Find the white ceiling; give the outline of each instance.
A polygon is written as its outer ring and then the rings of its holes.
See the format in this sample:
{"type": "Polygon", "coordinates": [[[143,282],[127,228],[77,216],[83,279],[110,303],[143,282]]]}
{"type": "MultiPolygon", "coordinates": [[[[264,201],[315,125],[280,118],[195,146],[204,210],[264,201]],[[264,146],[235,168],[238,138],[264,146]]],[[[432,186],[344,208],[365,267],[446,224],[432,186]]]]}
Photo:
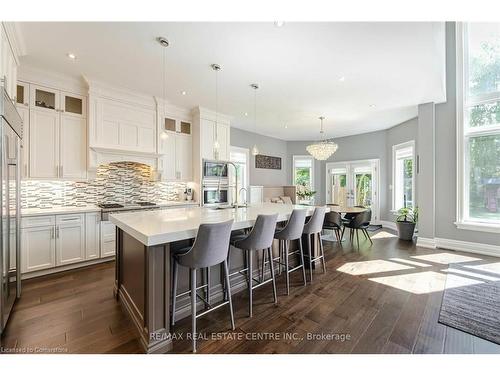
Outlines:
{"type": "Polygon", "coordinates": [[[151,95],[162,96],[162,49],[154,39],[158,36],[166,36],[172,44],[168,47],[167,100],[190,109],[198,105],[214,109],[215,76],[209,65],[216,62],[223,67],[219,75],[219,111],[234,117],[233,126],[286,140],[310,140],[319,138],[319,116],[324,114],[326,135],[337,137],[388,128],[416,116],[418,103],[445,101],[445,79],[444,24],[427,22],[417,23],[285,23],[281,28],[269,23],[149,23],[145,22],[129,23],[27,23],[19,24],[26,48],[21,64],[94,79],[130,88],[151,95]],[[260,85],[258,92],[257,129],[253,126],[253,90],[248,86],[254,82],[260,85]],[[77,61],[71,61],[65,56],[69,51],[77,54],[77,61]]]}

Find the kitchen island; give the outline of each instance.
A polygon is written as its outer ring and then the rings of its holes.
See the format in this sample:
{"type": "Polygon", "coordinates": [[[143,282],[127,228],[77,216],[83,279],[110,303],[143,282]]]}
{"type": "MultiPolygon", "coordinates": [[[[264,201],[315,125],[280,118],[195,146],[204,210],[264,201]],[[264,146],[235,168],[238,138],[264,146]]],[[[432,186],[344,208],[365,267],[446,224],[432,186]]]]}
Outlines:
{"type": "MultiPolygon", "coordinates": [[[[278,222],[288,220],[293,209],[305,209],[309,217],[313,212],[315,207],[307,206],[264,203],[238,208],[215,209],[199,207],[180,208],[176,209],[119,213],[110,215],[110,221],[116,225],[116,244],[117,248],[116,261],[115,294],[129,315],[139,332],[141,343],[147,353],[163,353],[172,349],[172,341],[170,333],[171,276],[170,251],[172,247],[189,245],[190,241],[195,238],[200,224],[221,222],[233,219],[233,231],[252,227],[259,214],[278,214],[278,222]]],[[[213,270],[211,279],[212,301],[222,300],[221,270],[213,270]]],[[[233,269],[244,265],[242,251],[231,251],[231,264],[233,269]]],[[[188,271],[181,268],[179,275],[179,292],[188,288],[188,271]]],[[[246,284],[242,276],[230,281],[233,292],[243,289],[246,284]]],[[[188,296],[184,304],[179,300],[179,317],[188,314],[188,296]]]]}

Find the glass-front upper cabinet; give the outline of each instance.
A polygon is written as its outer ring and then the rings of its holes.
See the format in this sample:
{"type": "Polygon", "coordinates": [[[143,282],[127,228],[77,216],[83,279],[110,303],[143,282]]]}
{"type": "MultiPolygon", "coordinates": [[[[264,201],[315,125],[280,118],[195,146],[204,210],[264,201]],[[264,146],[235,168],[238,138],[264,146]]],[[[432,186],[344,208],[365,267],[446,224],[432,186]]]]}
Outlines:
{"type": "Polygon", "coordinates": [[[68,115],[79,117],[86,117],[86,97],[78,95],[64,92],[61,92],[62,108],[61,107],[62,112],[68,115]]]}
{"type": "Polygon", "coordinates": [[[180,121],[180,133],[187,134],[191,134],[191,123],[183,121],[180,121]]]}
{"type": "Polygon", "coordinates": [[[31,107],[48,111],[59,111],[59,94],[58,90],[53,89],[41,86],[31,85],[31,107]]]}
{"type": "Polygon", "coordinates": [[[177,120],[173,118],[164,117],[163,124],[163,128],[162,130],[169,132],[174,132],[189,135],[191,134],[191,123],[186,121],[178,120],[177,120]]]}
{"type": "Polygon", "coordinates": [[[18,81],[16,88],[16,104],[21,105],[28,107],[29,105],[29,84],[24,82],[18,81]]]}

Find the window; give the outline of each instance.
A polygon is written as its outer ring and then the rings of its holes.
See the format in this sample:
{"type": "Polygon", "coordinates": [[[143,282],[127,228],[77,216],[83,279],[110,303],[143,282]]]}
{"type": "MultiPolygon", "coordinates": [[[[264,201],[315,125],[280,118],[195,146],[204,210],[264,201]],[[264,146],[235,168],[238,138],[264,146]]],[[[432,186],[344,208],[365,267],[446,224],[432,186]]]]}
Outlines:
{"type": "MultiPolygon", "coordinates": [[[[238,189],[244,188],[247,190],[246,194],[242,191],[239,197],[239,204],[243,204],[248,202],[249,175],[249,150],[245,148],[235,147],[231,147],[230,154],[230,161],[236,165],[237,171],[238,184],[238,189]]],[[[236,182],[235,175],[233,171],[233,168],[229,167],[229,171],[230,185],[236,187],[236,182]]]]}
{"type": "Polygon", "coordinates": [[[457,226],[465,228],[471,225],[480,225],[484,231],[500,231],[500,23],[468,23],[466,24],[457,24],[457,155],[458,161],[457,178],[457,226]]]}
{"type": "Polygon", "coordinates": [[[393,146],[392,164],[393,168],[393,186],[392,190],[393,202],[393,210],[398,210],[403,207],[414,207],[415,192],[414,167],[414,152],[415,146],[414,141],[411,141],[393,146]]]}
{"type": "Polygon", "coordinates": [[[307,156],[293,155],[293,185],[302,185],[307,187],[311,189],[314,187],[314,160],[312,156],[307,156]]]}

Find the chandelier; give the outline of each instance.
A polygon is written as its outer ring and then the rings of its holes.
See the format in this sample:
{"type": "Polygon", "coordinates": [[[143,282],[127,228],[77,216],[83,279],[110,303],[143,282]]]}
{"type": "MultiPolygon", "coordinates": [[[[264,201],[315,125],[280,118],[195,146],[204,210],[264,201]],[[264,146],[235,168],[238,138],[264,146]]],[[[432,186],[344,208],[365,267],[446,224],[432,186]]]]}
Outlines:
{"type": "Polygon", "coordinates": [[[320,141],[307,146],[306,149],[316,160],[327,160],[330,156],[334,154],[338,148],[338,145],[331,140],[325,139],[324,138],[323,124],[324,116],[319,117],[321,124],[321,128],[320,133],[323,139],[320,141]]]}

